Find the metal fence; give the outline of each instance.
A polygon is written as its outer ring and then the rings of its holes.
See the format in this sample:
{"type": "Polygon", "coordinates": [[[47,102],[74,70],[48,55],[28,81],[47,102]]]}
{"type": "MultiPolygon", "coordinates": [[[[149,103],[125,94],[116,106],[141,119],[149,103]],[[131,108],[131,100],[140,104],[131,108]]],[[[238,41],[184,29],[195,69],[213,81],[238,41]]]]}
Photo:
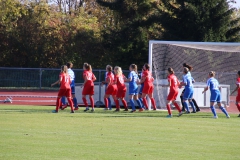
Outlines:
{"type": "MultiPolygon", "coordinates": [[[[47,89],[51,89],[50,85],[54,82],[58,80],[58,76],[60,72],[60,69],[40,68],[16,68],[0,67],[0,87],[3,88],[24,88],[47,89]]],[[[236,73],[232,73],[230,72],[228,73],[216,73],[216,78],[219,80],[220,84],[225,84],[230,85],[231,89],[231,92],[235,87],[236,77],[236,73]]],[[[192,72],[192,75],[196,82],[203,82],[205,83],[208,77],[208,71],[204,72],[192,72]]],[[[83,83],[83,76],[82,78],[83,69],[73,69],[76,78],[75,79],[75,83],[80,84],[78,83],[83,83]]],[[[106,71],[104,70],[93,70],[93,72],[97,78],[96,82],[100,82],[104,80],[106,71]]],[[[166,79],[167,77],[167,73],[165,72],[160,72],[156,71],[152,73],[155,78],[157,74],[160,79],[166,79]]],[[[182,73],[178,72],[174,74],[181,80],[182,76],[182,73]]],[[[129,72],[129,71],[124,70],[126,71],[123,71],[125,76],[127,76],[129,72]]],[[[55,86],[56,89],[60,86],[55,86]]]]}

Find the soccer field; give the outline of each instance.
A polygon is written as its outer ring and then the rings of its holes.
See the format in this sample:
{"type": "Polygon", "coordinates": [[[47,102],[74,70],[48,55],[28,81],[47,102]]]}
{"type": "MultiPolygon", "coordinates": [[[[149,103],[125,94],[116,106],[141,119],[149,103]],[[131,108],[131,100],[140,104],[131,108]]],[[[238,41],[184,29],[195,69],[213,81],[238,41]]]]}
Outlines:
{"type": "MultiPolygon", "coordinates": [[[[200,113],[188,115],[184,115],[181,117],[165,118],[168,112],[160,111],[147,111],[140,113],[127,113],[122,111],[118,113],[111,111],[104,111],[101,109],[96,109],[95,113],[84,113],[82,108],[75,113],[71,115],[69,108],[56,114],[50,112],[54,109],[54,107],[36,106],[18,106],[0,105],[0,159],[6,160],[9,159],[32,159],[81,159],[94,160],[117,159],[121,160],[130,159],[144,160],[161,159],[219,159],[240,159],[239,149],[240,147],[239,137],[240,129],[240,118],[235,114],[230,114],[232,118],[228,119],[221,113],[218,114],[219,119],[212,119],[212,113],[200,113]]],[[[172,115],[178,115],[174,111],[172,115]]]]}

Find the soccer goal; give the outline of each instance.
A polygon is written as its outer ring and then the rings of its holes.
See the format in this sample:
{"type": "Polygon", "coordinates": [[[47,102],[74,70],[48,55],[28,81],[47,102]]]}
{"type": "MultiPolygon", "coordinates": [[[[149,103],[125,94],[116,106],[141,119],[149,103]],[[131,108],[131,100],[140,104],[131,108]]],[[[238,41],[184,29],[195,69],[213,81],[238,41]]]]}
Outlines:
{"type": "MultiPolygon", "coordinates": [[[[155,79],[154,85],[155,85],[155,97],[157,104],[158,108],[165,108],[166,102],[166,98],[169,91],[167,79],[167,68],[171,67],[174,69],[175,73],[179,80],[181,80],[183,75],[182,71],[183,69],[182,64],[187,63],[194,67],[191,73],[196,82],[194,85],[194,97],[200,107],[209,107],[209,99],[210,94],[209,91],[204,94],[201,93],[206,86],[206,82],[208,78],[208,71],[215,71],[216,75],[221,87],[222,102],[226,105],[228,105],[230,101],[230,91],[235,87],[236,75],[237,71],[240,70],[240,43],[233,43],[211,42],[189,42],[167,41],[159,41],[149,40],[149,62],[153,74],[155,79]]],[[[177,101],[181,102],[180,99],[181,89],[177,101]]]]}

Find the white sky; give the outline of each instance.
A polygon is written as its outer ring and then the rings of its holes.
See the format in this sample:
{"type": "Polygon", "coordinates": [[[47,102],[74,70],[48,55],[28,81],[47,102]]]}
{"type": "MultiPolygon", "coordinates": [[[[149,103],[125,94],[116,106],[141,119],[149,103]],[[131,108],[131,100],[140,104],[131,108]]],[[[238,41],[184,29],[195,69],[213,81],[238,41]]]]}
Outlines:
{"type": "Polygon", "coordinates": [[[236,2],[236,4],[231,4],[234,6],[232,7],[240,8],[240,0],[235,0],[236,2]]]}

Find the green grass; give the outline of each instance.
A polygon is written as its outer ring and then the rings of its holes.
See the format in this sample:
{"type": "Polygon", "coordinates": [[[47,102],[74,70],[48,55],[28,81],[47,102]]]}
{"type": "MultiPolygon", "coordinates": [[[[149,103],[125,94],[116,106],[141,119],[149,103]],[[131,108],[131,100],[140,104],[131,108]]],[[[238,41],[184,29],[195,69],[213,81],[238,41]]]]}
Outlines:
{"type": "MultiPolygon", "coordinates": [[[[165,159],[163,160],[184,159],[240,159],[240,139],[239,135],[240,131],[240,118],[233,114],[229,120],[222,114],[218,114],[219,119],[212,119],[212,113],[200,113],[188,115],[184,115],[180,118],[176,117],[169,119],[165,117],[167,113],[162,111],[158,112],[151,111],[140,113],[115,113],[112,111],[105,111],[97,108],[95,113],[84,113],[82,108],[74,114],[70,114],[69,108],[56,114],[50,112],[55,107],[35,106],[24,106],[0,105],[0,159],[7,160],[22,159],[26,160],[41,159],[55,159],[59,160],[64,159],[98,160],[113,159],[125,160],[129,159],[134,160],[154,160],[165,159]]],[[[174,115],[178,114],[174,111],[174,115]]]]}

